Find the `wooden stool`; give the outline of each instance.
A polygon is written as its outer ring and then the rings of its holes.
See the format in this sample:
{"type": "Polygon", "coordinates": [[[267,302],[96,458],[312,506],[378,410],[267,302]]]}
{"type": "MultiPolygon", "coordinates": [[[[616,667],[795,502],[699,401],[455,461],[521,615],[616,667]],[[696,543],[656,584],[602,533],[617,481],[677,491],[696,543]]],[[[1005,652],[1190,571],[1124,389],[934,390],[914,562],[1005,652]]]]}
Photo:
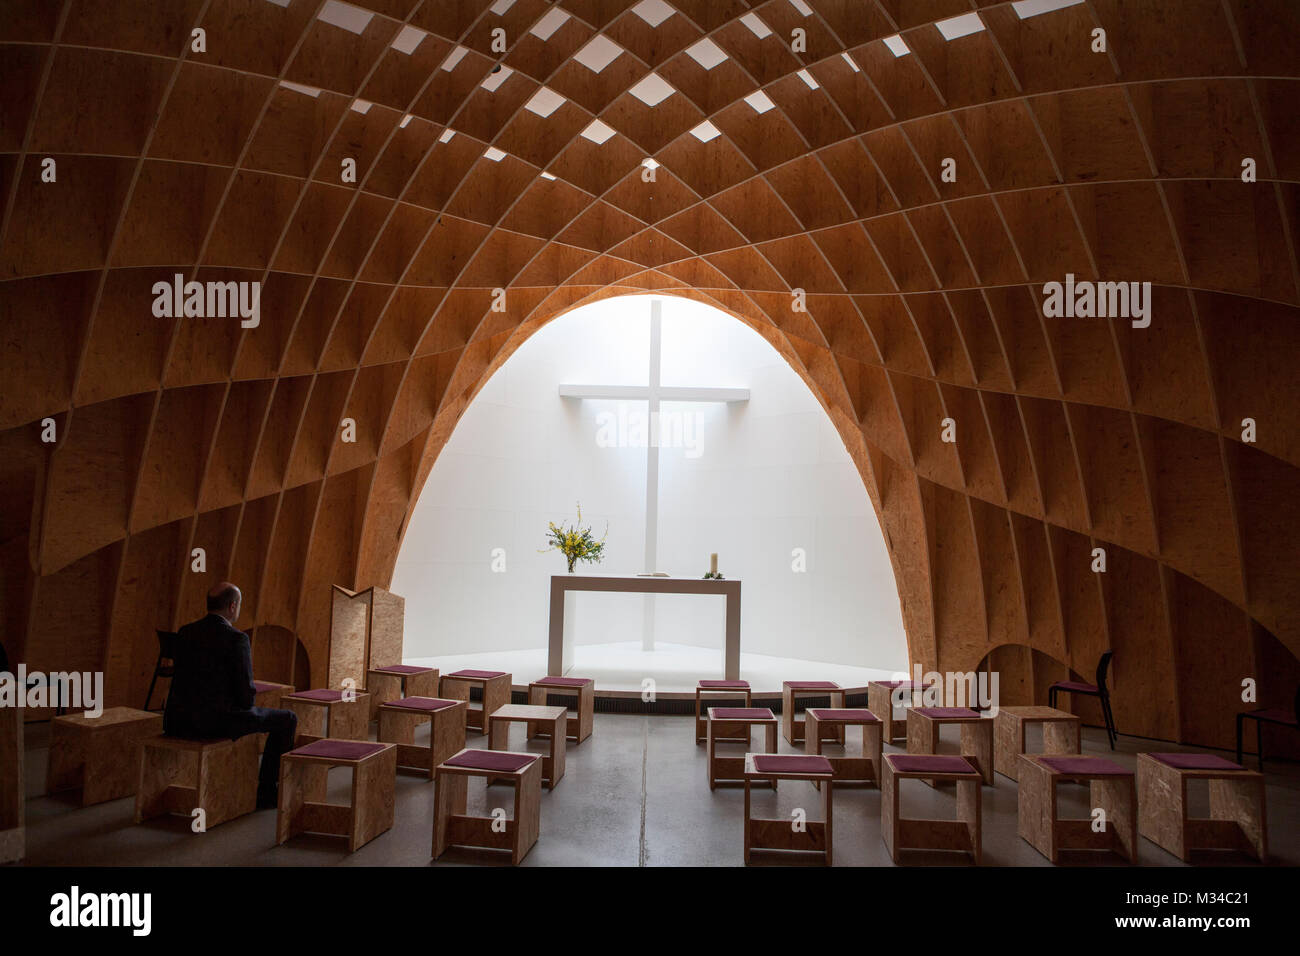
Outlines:
{"type": "Polygon", "coordinates": [[[51,719],[46,782],[46,793],[79,788],[82,807],[134,795],[139,782],[139,748],[142,740],[160,735],[163,729],[162,715],[125,707],[112,707],[104,710],[98,718],[81,714],[56,717],[51,719]]]}
{"type": "Polygon", "coordinates": [[[412,665],[394,664],[380,667],[374,667],[368,670],[366,691],[370,694],[371,706],[370,720],[377,719],[379,705],[389,701],[406,697],[420,697],[436,699],[439,691],[439,669],[412,665]]]}
{"type": "Polygon", "coordinates": [[[347,837],[349,852],[353,852],[393,826],[397,753],[395,744],[325,738],[286,753],[281,757],[277,821],[277,844],[282,844],[295,835],[306,832],[320,833],[347,837]],[[348,805],[326,803],[328,771],[337,767],[349,768],[352,773],[351,799],[348,805]]]}
{"type": "Polygon", "coordinates": [[[706,733],[707,772],[710,789],[714,790],[719,781],[745,781],[745,755],[720,756],[716,751],[718,743],[743,743],[749,749],[753,727],[760,726],[765,729],[765,752],[773,754],[777,752],[777,718],[769,708],[722,708],[710,707],[707,711],[708,715],[706,733]]]}
{"type": "Polygon", "coordinates": [[[168,813],[192,816],[193,809],[204,809],[206,829],[254,811],[256,807],[258,780],[258,734],[250,734],[236,739],[196,740],[159,736],[141,741],[135,811],[135,823],[168,813]]]}
{"type": "MultiPolygon", "coordinates": [[[[695,692],[695,741],[697,745],[706,739],[706,719],[701,712],[701,701],[705,696],[714,697],[719,696],[734,700],[738,695],[743,694],[745,708],[752,708],[752,690],[748,681],[738,680],[734,681],[720,680],[699,680],[695,692]]],[[[722,739],[749,741],[749,734],[747,730],[740,735],[722,739]]]]}
{"type": "Polygon", "coordinates": [[[766,849],[822,853],[827,866],[832,865],[833,769],[826,757],[748,753],[745,757],[744,772],[745,790],[744,813],[744,860],[749,863],[752,849],[766,849]],[[792,819],[770,819],[753,817],[751,807],[751,786],[756,781],[768,781],[774,789],[778,780],[804,780],[812,782],[820,790],[822,799],[822,821],[805,820],[805,831],[795,831],[792,819]]]}
{"type": "Polygon", "coordinates": [[[463,670],[442,676],[440,697],[447,699],[459,699],[467,702],[467,728],[486,734],[489,729],[488,718],[496,709],[510,702],[512,682],[511,673],[496,671],[463,670]],[[478,706],[470,702],[472,684],[481,687],[481,702],[478,706]]]}
{"type": "Polygon", "coordinates": [[[805,752],[810,755],[820,755],[822,751],[823,724],[844,728],[851,726],[861,726],[862,746],[861,754],[857,756],[847,754],[826,757],[832,767],[834,779],[838,782],[859,781],[880,782],[882,750],[882,721],[869,709],[808,708],[805,712],[805,752]]]}
{"type": "MultiPolygon", "coordinates": [[[[589,678],[576,678],[549,676],[530,683],[528,689],[528,701],[530,705],[546,705],[551,696],[574,697],[576,714],[568,717],[566,725],[566,738],[578,745],[592,734],[594,723],[594,680],[589,678]]],[[[530,738],[544,734],[546,732],[530,727],[528,732],[530,738]]]]}
{"type": "Polygon", "coordinates": [[[565,769],[567,708],[562,706],[522,705],[506,704],[493,712],[489,718],[489,750],[505,751],[507,747],[510,723],[521,722],[526,724],[525,735],[532,726],[542,725],[550,742],[550,754],[542,756],[542,771],[548,790],[552,790],[564,774],[565,769]]]}
{"type": "Polygon", "coordinates": [[[964,756],[888,754],[882,760],[881,833],[892,860],[898,864],[901,849],[933,849],[962,851],[971,854],[976,865],[980,862],[981,852],[980,790],[981,774],[964,756]],[[900,814],[899,782],[907,778],[956,783],[957,820],[943,820],[904,818],[900,814]]]}
{"type": "Polygon", "coordinates": [[[1194,849],[1236,849],[1252,855],[1262,863],[1267,861],[1267,824],[1263,775],[1215,755],[1188,753],[1140,753],[1137,760],[1138,826],[1140,834],[1186,862],[1190,862],[1190,851],[1194,849]],[[1210,818],[1193,818],[1188,815],[1187,789],[1190,780],[1208,780],[1210,818]]]}
{"type": "Polygon", "coordinates": [[[906,737],[906,714],[901,718],[894,718],[895,693],[902,697],[904,701],[901,705],[905,711],[911,707],[920,704],[921,688],[912,681],[874,681],[867,684],[868,708],[881,719],[883,738],[886,743],[906,737]]]}
{"type": "Polygon", "coordinates": [[[994,719],[994,767],[996,772],[1017,780],[1018,766],[1017,755],[1026,754],[1026,726],[1031,723],[1042,723],[1043,754],[1079,754],[1081,749],[1081,722],[1079,717],[1056,708],[1037,706],[999,707],[994,719]]]}
{"type": "Polygon", "coordinates": [[[509,850],[513,865],[521,862],[539,837],[542,764],[539,755],[531,754],[465,749],[439,766],[433,825],[432,856],[437,860],[452,845],[509,850]],[[498,821],[493,817],[467,814],[468,777],[483,777],[488,783],[503,782],[514,787],[513,815],[499,832],[493,825],[498,821]]]}
{"type": "MultiPolygon", "coordinates": [[[[845,704],[845,693],[837,683],[829,681],[784,681],[783,686],[783,703],[782,726],[783,734],[788,742],[796,745],[804,740],[805,727],[804,721],[795,717],[795,703],[798,698],[812,696],[830,696],[831,708],[843,708],[845,704]]],[[[842,744],[844,740],[844,731],[842,727],[831,728],[829,739],[842,744]]]]}
{"type": "Polygon", "coordinates": [[[291,694],[295,691],[293,685],[254,680],[255,697],[253,706],[274,709],[282,708],[282,698],[285,693],[291,694]]]}
{"type": "Polygon", "coordinates": [[[941,727],[946,724],[960,725],[960,751],[980,772],[986,784],[993,785],[993,720],[983,719],[977,711],[967,708],[945,707],[912,707],[907,714],[907,750],[909,754],[937,754],[941,727]]]}
{"type": "Polygon", "coordinates": [[[351,701],[344,699],[344,691],[329,689],[313,689],[300,692],[286,693],[281,698],[282,705],[297,715],[298,725],[294,746],[301,746],[314,741],[326,738],[364,740],[369,736],[369,694],[358,690],[351,701]]]}
{"type": "Polygon", "coordinates": [[[1016,759],[1021,763],[1018,774],[1018,832],[1022,838],[1055,864],[1061,850],[1112,850],[1132,862],[1136,861],[1137,807],[1134,773],[1108,759],[1088,756],[1056,756],[1019,754],[1016,759]],[[1105,830],[1094,832],[1092,819],[1061,819],[1058,812],[1058,782],[1088,783],[1090,809],[1103,809],[1105,816],[1105,830]]]}
{"type": "Polygon", "coordinates": [[[388,701],[378,707],[378,741],[396,744],[396,766],[417,769],[435,779],[437,767],[446,759],[463,749],[466,740],[464,712],[466,705],[464,701],[412,696],[388,701]],[[430,746],[414,745],[415,729],[426,721],[430,722],[430,746]]]}

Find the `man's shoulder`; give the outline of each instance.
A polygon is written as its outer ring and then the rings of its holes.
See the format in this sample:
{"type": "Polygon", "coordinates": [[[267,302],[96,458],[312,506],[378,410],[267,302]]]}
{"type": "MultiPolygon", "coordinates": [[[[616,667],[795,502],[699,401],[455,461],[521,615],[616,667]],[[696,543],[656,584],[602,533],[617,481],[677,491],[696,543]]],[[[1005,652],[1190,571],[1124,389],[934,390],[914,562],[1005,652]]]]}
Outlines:
{"type": "Polygon", "coordinates": [[[193,637],[224,640],[236,646],[249,641],[247,634],[239,630],[219,615],[208,615],[182,627],[178,634],[181,639],[193,637]]]}

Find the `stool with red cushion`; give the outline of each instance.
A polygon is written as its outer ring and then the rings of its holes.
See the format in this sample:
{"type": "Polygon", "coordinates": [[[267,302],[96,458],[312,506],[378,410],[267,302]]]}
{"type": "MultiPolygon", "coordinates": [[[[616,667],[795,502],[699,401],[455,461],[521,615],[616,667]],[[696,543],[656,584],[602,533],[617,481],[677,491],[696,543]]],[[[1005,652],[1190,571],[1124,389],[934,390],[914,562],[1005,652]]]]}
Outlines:
{"type": "Polygon", "coordinates": [[[882,838],[894,862],[900,863],[900,851],[904,849],[953,850],[969,853],[977,865],[981,857],[981,774],[964,756],[952,755],[915,754],[885,754],[882,761],[881,828],[882,838]],[[900,814],[900,783],[904,778],[956,783],[957,820],[906,818],[900,814]]]}
{"type": "Polygon", "coordinates": [[[394,817],[394,798],[397,755],[395,745],[389,743],[323,738],[284,754],[281,759],[277,829],[277,845],[304,831],[347,837],[350,853],[392,827],[394,817]],[[333,767],[351,770],[352,778],[349,804],[326,803],[328,773],[333,767]]]}
{"type": "Polygon", "coordinates": [[[1016,755],[1018,787],[1018,831],[1020,836],[1053,863],[1058,863],[1061,850],[1104,850],[1118,853],[1130,862],[1136,862],[1137,802],[1133,771],[1105,758],[1077,755],[1022,754],[1016,755]],[[1094,813],[1099,809],[1104,811],[1104,829],[1094,829],[1094,818],[1062,819],[1059,814],[1057,785],[1062,782],[1087,784],[1089,788],[1089,806],[1094,813]]]}
{"type": "Polygon", "coordinates": [[[1137,760],[1138,828],[1141,835],[1188,863],[1192,850],[1211,849],[1237,850],[1253,856],[1262,863],[1267,861],[1267,824],[1263,775],[1216,755],[1195,753],[1139,753],[1137,760]],[[1190,817],[1188,799],[1189,784],[1201,781],[1208,782],[1210,817],[1205,818],[1190,817]]]}
{"type": "Polygon", "coordinates": [[[710,789],[714,790],[719,781],[738,782],[745,781],[745,754],[720,754],[717,746],[743,745],[746,751],[750,749],[753,727],[762,727],[765,732],[765,752],[777,753],[777,718],[769,708],[725,708],[711,707],[707,709],[706,746],[706,766],[710,789]]]}
{"type": "Polygon", "coordinates": [[[1058,693],[1063,692],[1079,696],[1091,696],[1099,699],[1110,746],[1113,751],[1118,735],[1110,703],[1109,691],[1107,685],[1107,672],[1113,653],[1108,651],[1101,655],[1096,669],[1094,685],[1079,681],[1068,681],[1056,682],[1049,686],[1048,697],[1048,706],[1055,708],[1058,693]]]}
{"type": "Polygon", "coordinates": [[[379,705],[388,701],[405,697],[416,697],[437,698],[439,686],[439,669],[430,667],[400,664],[391,664],[383,666],[372,666],[367,673],[367,690],[371,699],[371,720],[377,719],[379,705]]]}
{"type": "Polygon", "coordinates": [[[370,714],[368,694],[364,691],[340,690],[321,688],[283,694],[281,701],[283,707],[291,710],[297,715],[298,721],[295,745],[300,746],[313,741],[326,738],[361,740],[368,738],[370,714]]]}
{"type": "Polygon", "coordinates": [[[464,701],[414,696],[409,696],[382,703],[378,710],[378,741],[394,743],[397,751],[397,763],[398,767],[418,769],[434,780],[437,768],[443,761],[464,748],[466,737],[464,711],[466,705],[464,701]],[[430,724],[429,746],[415,745],[415,730],[426,721],[430,724]]]}
{"type": "Polygon", "coordinates": [[[881,719],[883,739],[886,743],[906,737],[906,709],[921,704],[921,685],[909,681],[871,681],[867,685],[868,708],[881,719]],[[902,708],[905,712],[900,719],[894,716],[896,707],[902,708]]]}
{"type": "MultiPolygon", "coordinates": [[[[566,718],[566,739],[579,744],[592,734],[594,725],[594,680],[590,678],[578,678],[558,676],[546,676],[530,683],[528,689],[528,704],[533,705],[547,705],[551,697],[574,698],[576,713],[566,718]]],[[[539,725],[530,725],[528,729],[529,737],[545,736],[547,731],[539,725]]]]}
{"type": "Polygon", "coordinates": [[[845,754],[825,755],[832,767],[835,780],[839,782],[874,782],[879,786],[882,751],[882,722],[871,710],[859,708],[810,708],[805,711],[805,752],[811,755],[822,755],[825,726],[842,728],[856,726],[861,728],[861,753],[856,755],[847,753],[847,732],[845,736],[845,754]]]}
{"type": "Polygon", "coordinates": [[[511,851],[512,864],[517,864],[525,857],[539,837],[542,764],[540,756],[536,754],[465,749],[439,765],[433,824],[432,857],[437,860],[452,845],[511,851]],[[486,784],[505,783],[514,788],[513,816],[501,822],[491,815],[468,814],[468,782],[470,778],[483,779],[486,784]]]}
{"type": "MultiPolygon", "coordinates": [[[[843,708],[845,704],[845,692],[837,683],[830,681],[783,681],[783,696],[782,731],[787,741],[796,746],[804,740],[805,727],[803,719],[797,719],[795,715],[796,703],[799,699],[807,697],[829,697],[831,708],[843,708]]],[[[842,744],[844,740],[843,727],[828,729],[830,739],[842,744]]]]}
{"type": "Polygon", "coordinates": [[[941,726],[955,724],[960,727],[960,751],[981,773],[986,784],[994,785],[993,770],[993,719],[983,718],[977,710],[960,707],[913,707],[907,711],[907,750],[909,754],[933,754],[938,752],[941,726]]]}
{"type": "Polygon", "coordinates": [[[489,718],[494,711],[510,702],[513,676],[507,672],[466,669],[441,676],[441,690],[438,696],[445,699],[459,699],[467,702],[467,728],[485,734],[489,731],[489,718]],[[477,704],[471,701],[471,690],[474,686],[481,689],[481,701],[477,704]]]}
{"type": "MultiPolygon", "coordinates": [[[[752,706],[752,690],[748,681],[740,680],[699,680],[695,692],[695,741],[697,745],[706,740],[706,719],[701,710],[702,700],[711,700],[717,704],[723,699],[730,701],[739,701],[743,696],[743,707],[747,708],[752,706]]],[[[724,737],[718,739],[749,740],[748,732],[744,731],[729,738],[724,737]]]]}
{"type": "Polygon", "coordinates": [[[1259,772],[1263,771],[1263,725],[1268,724],[1294,730],[1300,729],[1300,688],[1298,686],[1292,711],[1288,712],[1280,708],[1266,708],[1248,712],[1238,713],[1236,717],[1236,762],[1240,764],[1243,756],[1242,747],[1244,721],[1248,719],[1255,722],[1257,731],[1257,765],[1259,772]]]}
{"type": "Polygon", "coordinates": [[[819,853],[823,855],[826,865],[832,865],[833,770],[827,758],[817,755],[745,754],[744,773],[745,792],[744,809],[744,861],[750,863],[752,849],[819,853]],[[795,829],[792,818],[761,818],[753,816],[751,790],[754,782],[768,782],[774,789],[778,780],[812,782],[821,792],[822,820],[804,820],[801,828],[795,829]]]}

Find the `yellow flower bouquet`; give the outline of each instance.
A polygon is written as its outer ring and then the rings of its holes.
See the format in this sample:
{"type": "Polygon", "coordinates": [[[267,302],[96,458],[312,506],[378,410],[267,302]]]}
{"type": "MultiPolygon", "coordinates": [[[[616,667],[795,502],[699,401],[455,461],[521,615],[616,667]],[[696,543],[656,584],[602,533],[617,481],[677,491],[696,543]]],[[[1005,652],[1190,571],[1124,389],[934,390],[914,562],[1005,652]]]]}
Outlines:
{"type": "Polygon", "coordinates": [[[574,571],[575,563],[579,560],[595,563],[603,559],[608,524],[603,538],[595,540],[590,527],[583,527],[580,504],[577,510],[578,516],[576,525],[568,527],[559,526],[554,522],[549,522],[547,539],[551,546],[543,551],[559,551],[565,555],[570,573],[574,571]]]}

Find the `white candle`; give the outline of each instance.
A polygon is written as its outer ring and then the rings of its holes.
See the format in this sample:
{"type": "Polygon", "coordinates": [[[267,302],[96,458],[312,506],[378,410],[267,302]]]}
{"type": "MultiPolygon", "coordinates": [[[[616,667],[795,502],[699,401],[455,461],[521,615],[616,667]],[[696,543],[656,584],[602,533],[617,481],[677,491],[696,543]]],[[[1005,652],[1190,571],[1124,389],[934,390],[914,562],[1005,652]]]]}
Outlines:
{"type": "Polygon", "coordinates": [[[712,553],[710,557],[710,573],[716,575],[718,568],[718,557],[717,553],[712,553]]]}

